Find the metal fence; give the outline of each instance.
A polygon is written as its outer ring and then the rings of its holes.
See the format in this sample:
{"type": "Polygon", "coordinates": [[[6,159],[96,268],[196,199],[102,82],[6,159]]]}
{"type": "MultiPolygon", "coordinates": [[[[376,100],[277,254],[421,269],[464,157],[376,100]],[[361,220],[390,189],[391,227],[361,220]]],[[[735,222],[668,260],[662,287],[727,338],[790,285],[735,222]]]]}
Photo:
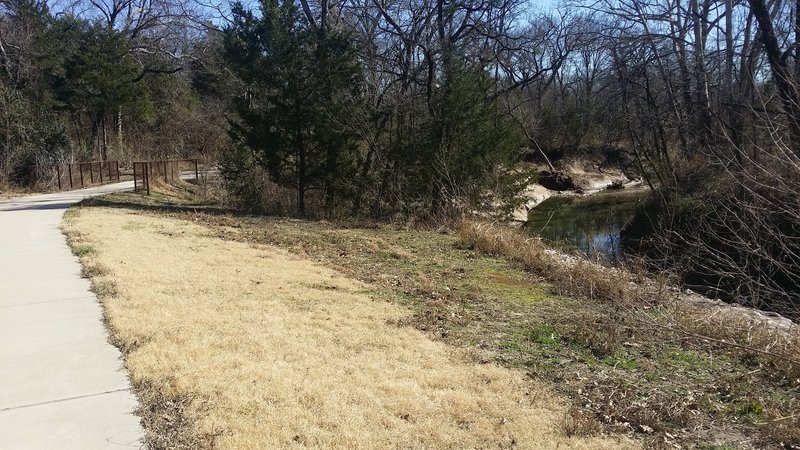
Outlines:
{"type": "Polygon", "coordinates": [[[36,166],[36,180],[37,184],[44,184],[52,187],[57,186],[60,191],[68,187],[71,189],[120,180],[120,170],[118,161],[114,160],[110,161],[89,161],[36,166]]]}
{"type": "Polygon", "coordinates": [[[152,180],[161,180],[167,183],[182,179],[184,175],[190,175],[193,173],[195,179],[199,180],[199,168],[197,159],[186,159],[184,160],[176,159],[174,160],[163,160],[137,161],[133,162],[134,192],[145,192],[150,196],[151,184],[152,180]]]}

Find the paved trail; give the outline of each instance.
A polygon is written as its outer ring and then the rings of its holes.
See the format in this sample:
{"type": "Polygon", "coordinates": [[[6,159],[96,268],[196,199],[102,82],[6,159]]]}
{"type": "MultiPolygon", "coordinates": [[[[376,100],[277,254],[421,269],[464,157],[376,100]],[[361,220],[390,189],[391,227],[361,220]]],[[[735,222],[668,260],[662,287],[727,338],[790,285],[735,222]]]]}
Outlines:
{"type": "Polygon", "coordinates": [[[143,432],[133,411],[136,405],[118,350],[108,343],[101,308],[94,294],[89,291],[89,282],[79,276],[81,268],[77,259],[70,251],[58,227],[66,208],[86,197],[133,188],[132,181],[88,189],[0,201],[0,446],[4,449],[95,449],[140,448],[143,432]]]}

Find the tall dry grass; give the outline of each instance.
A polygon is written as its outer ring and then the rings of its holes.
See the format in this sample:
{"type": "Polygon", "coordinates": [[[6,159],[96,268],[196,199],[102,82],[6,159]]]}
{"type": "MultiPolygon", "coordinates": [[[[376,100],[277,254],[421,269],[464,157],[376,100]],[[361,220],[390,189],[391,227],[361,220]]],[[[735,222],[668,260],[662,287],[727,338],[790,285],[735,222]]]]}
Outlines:
{"type": "Polygon", "coordinates": [[[598,347],[606,347],[608,342],[616,342],[620,325],[628,327],[633,323],[664,339],[687,341],[693,341],[700,346],[716,348],[735,353],[742,358],[758,359],[769,367],[773,372],[791,379],[800,379],[800,326],[777,327],[767,318],[745,308],[735,308],[710,302],[692,302],[678,290],[647,278],[639,272],[601,266],[590,261],[560,254],[548,248],[540,238],[525,235],[517,230],[490,223],[463,221],[458,231],[461,240],[479,251],[516,262],[551,283],[558,292],[615,305],[616,317],[599,317],[595,315],[575,315],[574,326],[579,334],[591,336],[598,347]]]}
{"type": "Polygon", "coordinates": [[[13,198],[17,197],[21,197],[35,194],[36,192],[29,188],[19,187],[14,186],[9,184],[4,184],[0,179],[0,200],[4,200],[13,198]]]}
{"type": "Polygon", "coordinates": [[[630,303],[636,296],[636,292],[629,286],[629,275],[621,271],[600,266],[581,259],[559,254],[547,248],[540,238],[527,236],[514,229],[493,224],[471,221],[463,221],[459,227],[458,234],[463,242],[485,253],[508,259],[521,264],[524,268],[549,281],[563,294],[581,295],[594,300],[614,302],[630,303]]]}

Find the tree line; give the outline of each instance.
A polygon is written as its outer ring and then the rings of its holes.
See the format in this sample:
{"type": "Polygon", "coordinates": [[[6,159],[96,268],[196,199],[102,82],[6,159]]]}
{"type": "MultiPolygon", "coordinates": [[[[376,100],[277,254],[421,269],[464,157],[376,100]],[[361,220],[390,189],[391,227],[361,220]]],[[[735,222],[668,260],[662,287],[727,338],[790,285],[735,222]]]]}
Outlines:
{"type": "Polygon", "coordinates": [[[382,218],[413,215],[432,218],[482,210],[507,211],[535,176],[521,160],[525,149],[613,147],[630,154],[654,194],[627,232],[628,241],[665,267],[681,268],[683,277],[750,304],[796,304],[800,262],[800,163],[800,1],[782,0],[575,0],[545,11],[518,0],[262,0],[254,3],[206,4],[176,0],[99,0],[55,6],[36,0],[2,0],[0,12],[0,182],[24,182],[31,165],[72,159],[188,156],[200,152],[219,159],[230,191],[242,207],[302,214],[351,214],[382,218]]]}
{"type": "Polygon", "coordinates": [[[64,5],[35,0],[2,0],[0,4],[0,184],[25,184],[31,182],[31,167],[59,162],[98,159],[130,159],[145,156],[159,157],[214,151],[227,140],[222,117],[224,112],[203,99],[193,85],[190,65],[201,59],[204,28],[187,3],[136,1],[80,2],[64,5]]]}

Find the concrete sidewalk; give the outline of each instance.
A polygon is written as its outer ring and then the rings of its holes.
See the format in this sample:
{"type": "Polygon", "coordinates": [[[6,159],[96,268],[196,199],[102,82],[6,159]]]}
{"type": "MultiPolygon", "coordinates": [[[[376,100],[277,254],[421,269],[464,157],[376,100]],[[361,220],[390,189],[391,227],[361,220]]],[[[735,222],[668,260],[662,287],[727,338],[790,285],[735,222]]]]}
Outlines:
{"type": "Polygon", "coordinates": [[[69,249],[58,227],[65,211],[69,206],[89,196],[132,189],[132,181],[93,188],[0,201],[0,446],[4,449],[88,449],[141,448],[143,434],[138,418],[132,414],[137,404],[117,349],[108,342],[100,305],[86,280],[81,278],[79,262],[69,249]]]}

